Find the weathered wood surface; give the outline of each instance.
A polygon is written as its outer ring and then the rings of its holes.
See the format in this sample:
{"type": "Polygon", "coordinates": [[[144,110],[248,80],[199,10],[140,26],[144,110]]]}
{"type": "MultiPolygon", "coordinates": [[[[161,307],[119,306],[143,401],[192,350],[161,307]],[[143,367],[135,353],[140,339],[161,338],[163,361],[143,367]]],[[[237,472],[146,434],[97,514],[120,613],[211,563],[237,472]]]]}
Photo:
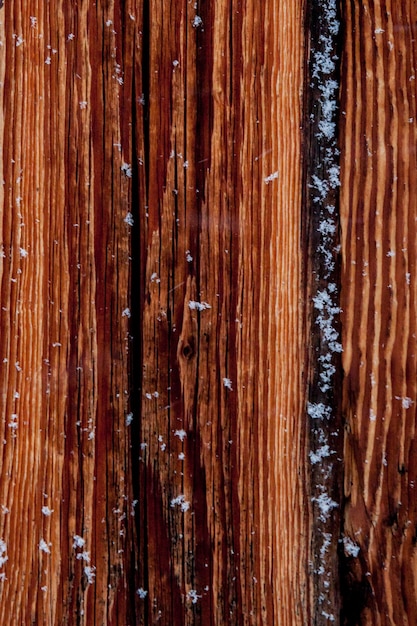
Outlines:
{"type": "Polygon", "coordinates": [[[301,126],[304,52],[302,3],[253,2],[242,6],[223,1],[203,4],[197,9],[191,3],[173,2],[168,15],[162,1],[149,3],[146,44],[149,51],[149,102],[145,103],[149,135],[148,144],[147,215],[141,230],[145,260],[143,330],[141,497],[147,504],[141,511],[143,574],[149,595],[144,617],[146,623],[185,624],[307,624],[308,618],[306,501],[303,475],[305,406],[302,377],[305,348],[301,294],[302,265],[300,212],[302,191],[301,158],[301,126]]]}
{"type": "Polygon", "coordinates": [[[138,26],[118,4],[104,9],[100,3],[8,2],[0,12],[1,30],[0,70],[1,76],[1,229],[0,394],[3,443],[0,458],[0,521],[1,553],[0,624],[134,624],[134,607],[128,592],[135,584],[135,527],[131,520],[133,502],[130,439],[130,430],[125,424],[129,408],[129,317],[123,314],[130,300],[130,227],[124,219],[131,210],[131,182],[121,170],[123,164],[132,162],[132,109],[134,49],[138,26]]]}
{"type": "Polygon", "coordinates": [[[336,1],[278,0],[192,3],[187,0],[133,0],[125,2],[7,2],[0,11],[0,180],[0,285],[0,406],[4,443],[0,457],[0,624],[199,625],[413,624],[417,622],[415,549],[417,524],[414,494],[417,466],[414,438],[416,402],[415,339],[416,174],[415,47],[416,11],[413,0],[341,3],[342,30],[336,29],[336,1]],[[342,358],[339,352],[338,307],[342,307],[342,358]],[[335,127],[339,80],[341,103],[339,130],[335,127]],[[339,191],[337,136],[341,150],[339,191]]]}
{"type": "Polygon", "coordinates": [[[416,119],[416,34],[417,14],[415,2],[403,0],[396,2],[347,2],[344,8],[346,28],[342,75],[342,173],[341,202],[343,274],[342,285],[343,364],[345,372],[343,391],[343,409],[346,418],[344,532],[354,550],[345,550],[347,561],[345,610],[350,624],[413,624],[417,622],[416,513],[417,450],[415,437],[416,419],[416,222],[417,218],[416,119]],[[356,559],[354,545],[361,549],[356,559]]]}

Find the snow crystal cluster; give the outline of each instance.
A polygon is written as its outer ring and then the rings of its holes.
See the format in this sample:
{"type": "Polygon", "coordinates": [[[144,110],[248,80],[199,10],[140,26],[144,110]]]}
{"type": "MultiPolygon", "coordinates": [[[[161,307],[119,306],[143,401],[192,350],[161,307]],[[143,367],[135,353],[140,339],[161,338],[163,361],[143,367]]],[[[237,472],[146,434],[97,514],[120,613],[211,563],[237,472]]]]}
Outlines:
{"type": "Polygon", "coordinates": [[[355,543],[352,539],[346,536],[343,539],[344,550],[346,555],[349,556],[353,557],[357,557],[360,551],[360,546],[355,543]]]}
{"type": "Polygon", "coordinates": [[[123,163],[120,169],[124,174],[126,177],[131,178],[132,178],[132,168],[131,164],[125,163],[123,163]]]}
{"type": "Polygon", "coordinates": [[[50,547],[52,544],[47,545],[49,544],[42,538],[41,537],[39,544],[39,550],[47,554],[51,554],[50,547]]]}
{"type": "Polygon", "coordinates": [[[0,568],[2,568],[8,560],[7,551],[7,546],[4,540],[0,538],[0,568]]]}
{"type": "Polygon", "coordinates": [[[76,552],[76,559],[85,562],[86,564],[83,569],[88,584],[94,584],[96,566],[89,565],[90,561],[90,554],[84,549],[85,545],[85,539],[81,536],[77,534],[73,536],[73,546],[72,546],[74,550],[81,550],[80,552],[76,552]]]}
{"type": "Polygon", "coordinates": [[[192,604],[196,604],[198,601],[198,599],[202,598],[202,596],[197,594],[197,591],[194,589],[190,589],[187,594],[187,598],[191,601],[192,604]]]}
{"type": "Polygon", "coordinates": [[[204,311],[205,310],[213,308],[208,303],[204,302],[192,301],[190,300],[188,303],[190,310],[204,311]]]}
{"type": "Polygon", "coordinates": [[[182,512],[184,513],[190,509],[190,502],[186,501],[185,497],[182,493],[176,497],[172,499],[170,504],[171,508],[179,507],[182,512]]]}

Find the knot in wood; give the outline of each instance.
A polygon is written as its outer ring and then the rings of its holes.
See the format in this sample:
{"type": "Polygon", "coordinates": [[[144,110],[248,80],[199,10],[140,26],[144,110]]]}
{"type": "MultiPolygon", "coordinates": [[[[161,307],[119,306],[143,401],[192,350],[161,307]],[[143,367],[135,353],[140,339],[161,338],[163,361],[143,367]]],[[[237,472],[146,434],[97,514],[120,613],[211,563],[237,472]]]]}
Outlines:
{"type": "Polygon", "coordinates": [[[187,361],[191,360],[195,355],[195,342],[193,337],[191,337],[181,342],[179,353],[183,359],[187,361]]]}

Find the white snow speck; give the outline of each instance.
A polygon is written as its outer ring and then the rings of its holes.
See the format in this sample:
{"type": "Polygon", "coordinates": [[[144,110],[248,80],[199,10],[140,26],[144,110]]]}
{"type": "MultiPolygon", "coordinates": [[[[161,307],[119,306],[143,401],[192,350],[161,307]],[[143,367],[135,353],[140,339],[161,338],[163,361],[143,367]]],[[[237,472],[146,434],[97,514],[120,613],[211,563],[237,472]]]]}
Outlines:
{"type": "Polygon", "coordinates": [[[344,550],[346,555],[349,556],[357,557],[360,551],[360,546],[357,545],[353,540],[346,536],[343,538],[344,550]]]}
{"type": "Polygon", "coordinates": [[[133,419],[133,413],[131,412],[126,415],[125,422],[126,426],[128,426],[132,423],[133,419]]]}
{"type": "Polygon", "coordinates": [[[172,499],[170,504],[171,508],[175,508],[176,506],[180,507],[182,512],[185,512],[189,510],[190,506],[190,502],[189,502],[185,500],[185,495],[181,494],[176,497],[172,499]]]}
{"type": "MultiPolygon", "coordinates": [[[[48,545],[44,539],[42,537],[39,543],[39,550],[48,554],[50,554],[50,550],[48,545]]],[[[50,543],[49,545],[51,545],[50,543]]]]}
{"type": "Polygon", "coordinates": [[[213,308],[209,304],[205,302],[189,301],[188,305],[191,310],[196,310],[201,311],[213,308]]]}
{"type": "Polygon", "coordinates": [[[145,599],[148,594],[148,591],[143,589],[142,587],[140,588],[138,588],[136,592],[140,599],[145,599]]]}
{"type": "Polygon", "coordinates": [[[227,378],[223,378],[223,383],[224,387],[232,391],[232,383],[231,379],[227,378]]]}
{"type": "Polygon", "coordinates": [[[309,453],[310,460],[313,465],[319,462],[324,458],[328,457],[335,452],[331,450],[328,444],[325,444],[316,450],[315,452],[311,451],[309,453]]]}
{"type": "Polygon", "coordinates": [[[88,584],[93,584],[94,582],[95,577],[95,573],[94,573],[96,569],[94,566],[86,566],[84,569],[84,573],[87,579],[88,584]]]}
{"type": "Polygon", "coordinates": [[[198,28],[202,26],[203,24],[202,18],[200,16],[196,15],[193,20],[192,24],[193,28],[198,28]]]}
{"type": "Polygon", "coordinates": [[[2,566],[8,561],[8,557],[6,553],[7,551],[7,547],[5,541],[2,539],[0,539],[0,567],[4,567],[2,566]]]}
{"type": "Polygon", "coordinates": [[[271,182],[279,177],[279,173],[280,172],[276,171],[264,178],[264,182],[268,185],[271,182]]]}
{"type": "Polygon", "coordinates": [[[74,541],[73,546],[74,549],[84,547],[85,543],[85,541],[82,537],[78,535],[74,535],[73,540],[74,541]]]}
{"type": "Polygon", "coordinates": [[[46,516],[51,516],[51,515],[54,511],[47,506],[43,506],[41,510],[42,510],[42,514],[46,516]]]}
{"type": "Polygon", "coordinates": [[[132,227],[134,225],[134,221],[133,216],[131,212],[128,212],[126,215],[125,219],[124,217],[124,222],[128,224],[128,225],[132,227]]]}
{"type": "Polygon", "coordinates": [[[317,503],[319,507],[321,515],[320,516],[320,520],[324,522],[328,519],[330,513],[333,509],[338,508],[338,504],[330,498],[328,494],[324,492],[317,497],[312,497],[312,501],[317,503]]]}
{"type": "Polygon", "coordinates": [[[203,597],[202,596],[197,594],[197,592],[195,589],[191,589],[187,594],[187,598],[194,604],[196,604],[199,598],[203,597]]]}
{"type": "Polygon", "coordinates": [[[122,317],[125,317],[130,318],[131,316],[131,312],[129,308],[125,308],[122,312],[122,317]]]}
{"type": "Polygon", "coordinates": [[[408,409],[414,404],[413,400],[409,397],[406,396],[406,397],[395,396],[396,399],[401,401],[402,408],[407,410],[408,409]]]}
{"type": "Polygon", "coordinates": [[[174,432],[174,436],[176,436],[183,442],[187,436],[187,434],[185,430],[183,429],[179,429],[181,430],[177,430],[174,432]]]}
{"type": "Polygon", "coordinates": [[[331,418],[332,410],[330,406],[325,405],[322,403],[308,403],[307,408],[308,415],[313,419],[327,419],[331,418]]]}
{"type": "Polygon", "coordinates": [[[121,171],[125,174],[126,177],[131,178],[132,178],[132,171],[131,164],[123,163],[121,167],[121,171]]]}

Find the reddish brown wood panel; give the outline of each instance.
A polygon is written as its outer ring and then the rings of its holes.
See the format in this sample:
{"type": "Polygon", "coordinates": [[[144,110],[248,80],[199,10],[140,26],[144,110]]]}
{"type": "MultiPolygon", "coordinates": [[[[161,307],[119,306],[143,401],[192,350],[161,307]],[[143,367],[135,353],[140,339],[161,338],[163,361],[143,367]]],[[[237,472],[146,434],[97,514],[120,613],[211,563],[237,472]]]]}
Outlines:
{"type": "Polygon", "coordinates": [[[185,624],[306,624],[308,620],[307,557],[308,537],[304,477],[304,392],[302,375],[305,346],[301,292],[301,135],[304,50],[302,3],[245,3],[220,1],[196,5],[179,1],[170,4],[155,0],[149,3],[144,44],[149,49],[145,119],[149,133],[146,157],[147,212],[142,215],[142,247],[145,266],[141,433],[141,486],[143,546],[144,623],[185,624]]]}
{"type": "Polygon", "coordinates": [[[416,582],[416,541],[417,515],[415,491],[417,475],[416,422],[416,223],[417,217],[416,128],[416,4],[412,1],[384,2],[346,2],[344,8],[345,34],[342,77],[342,176],[341,199],[343,274],[342,281],[344,365],[343,407],[347,425],[345,448],[345,471],[344,544],[347,569],[345,595],[346,624],[404,625],[417,623],[416,582]]]}
{"type": "Polygon", "coordinates": [[[5,624],[134,624],[135,565],[130,428],[126,427],[129,404],[129,340],[131,179],[125,165],[132,162],[132,98],[133,70],[140,19],[139,6],[85,2],[67,3],[57,2],[7,2],[0,13],[1,133],[1,249],[0,372],[2,435],[0,482],[1,504],[0,527],[0,623],[5,624]]]}

